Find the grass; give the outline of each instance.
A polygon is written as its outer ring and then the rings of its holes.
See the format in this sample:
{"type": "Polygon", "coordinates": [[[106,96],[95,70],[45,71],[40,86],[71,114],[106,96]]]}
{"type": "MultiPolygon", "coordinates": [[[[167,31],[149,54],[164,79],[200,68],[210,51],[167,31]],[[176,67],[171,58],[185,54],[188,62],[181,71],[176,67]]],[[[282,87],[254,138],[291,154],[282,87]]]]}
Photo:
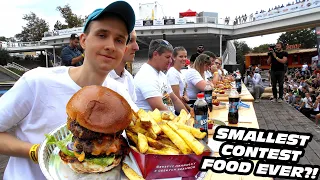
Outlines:
{"type": "Polygon", "coordinates": [[[21,76],[25,73],[24,71],[20,71],[20,70],[13,68],[9,67],[6,69],[8,69],[17,74],[21,76]]]}

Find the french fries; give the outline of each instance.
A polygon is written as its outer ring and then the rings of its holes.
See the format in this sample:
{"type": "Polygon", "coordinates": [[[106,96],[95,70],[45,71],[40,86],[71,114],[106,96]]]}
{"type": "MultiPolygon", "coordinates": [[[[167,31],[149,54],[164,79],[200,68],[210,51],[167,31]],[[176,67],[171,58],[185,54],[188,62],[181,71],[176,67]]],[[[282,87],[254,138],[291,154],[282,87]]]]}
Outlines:
{"type": "Polygon", "coordinates": [[[138,133],[138,142],[137,146],[139,150],[141,153],[145,153],[148,149],[149,148],[148,143],[146,136],[140,133],[138,133]]]}
{"type": "Polygon", "coordinates": [[[205,132],[201,132],[200,129],[194,128],[193,127],[178,123],[175,124],[177,125],[179,129],[183,129],[187,131],[188,132],[189,132],[195,137],[199,139],[203,139],[206,135],[206,133],[205,132]]]}
{"type": "Polygon", "coordinates": [[[131,168],[125,163],[124,164],[123,162],[122,169],[124,173],[128,178],[130,180],[143,180],[145,179],[140,176],[131,168]]]}
{"type": "Polygon", "coordinates": [[[150,111],[148,112],[153,119],[158,123],[159,121],[160,123],[162,119],[161,116],[161,112],[157,109],[153,110],[155,111],[150,111]]]}
{"type": "Polygon", "coordinates": [[[204,145],[199,142],[199,141],[194,138],[192,134],[183,129],[179,129],[177,125],[173,122],[168,122],[167,124],[183,139],[194,152],[198,155],[202,154],[204,150],[204,145]]]}
{"type": "Polygon", "coordinates": [[[176,146],[181,150],[183,154],[191,154],[192,150],[190,148],[182,138],[171,129],[168,125],[163,123],[164,124],[160,124],[160,126],[163,131],[176,146]]]}
{"type": "Polygon", "coordinates": [[[138,144],[138,139],[137,135],[132,132],[128,130],[126,132],[127,137],[133,142],[134,142],[135,146],[136,145],[138,144]]]}
{"type": "Polygon", "coordinates": [[[168,148],[166,147],[159,150],[152,147],[149,147],[147,153],[152,154],[167,155],[178,155],[180,154],[178,150],[177,152],[177,150],[172,148],[168,148]]]}
{"type": "Polygon", "coordinates": [[[207,135],[205,132],[201,132],[200,129],[193,128],[192,126],[186,125],[195,120],[191,118],[191,115],[186,112],[187,111],[182,110],[179,116],[175,116],[173,113],[163,112],[162,113],[157,109],[147,112],[141,109],[137,112],[138,116],[134,118],[138,119],[130,125],[126,130],[127,136],[131,143],[136,146],[135,151],[142,153],[164,155],[171,155],[188,154],[195,153],[196,155],[200,155],[204,152],[205,146],[198,140],[203,138],[207,135]]]}
{"type": "Polygon", "coordinates": [[[182,129],[180,129],[176,130],[176,131],[188,145],[196,154],[197,155],[201,155],[203,153],[204,149],[205,148],[203,144],[202,144],[197,140],[188,132],[182,129]]]}
{"type": "Polygon", "coordinates": [[[164,145],[164,144],[159,141],[157,141],[149,137],[147,137],[147,139],[149,146],[153,147],[157,149],[161,149],[167,146],[164,145]]]}

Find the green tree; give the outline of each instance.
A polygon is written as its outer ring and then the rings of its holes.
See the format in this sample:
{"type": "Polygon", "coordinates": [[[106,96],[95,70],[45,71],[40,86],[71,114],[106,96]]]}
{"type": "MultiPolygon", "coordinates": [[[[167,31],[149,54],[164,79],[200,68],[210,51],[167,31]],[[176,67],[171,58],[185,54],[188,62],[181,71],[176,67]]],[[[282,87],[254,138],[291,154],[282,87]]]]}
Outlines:
{"type": "Polygon", "coordinates": [[[236,60],[238,64],[240,64],[244,62],[245,58],[244,56],[251,51],[251,48],[245,43],[247,42],[241,41],[234,41],[234,44],[236,48],[236,60]]]}
{"type": "Polygon", "coordinates": [[[300,30],[283,33],[282,33],[278,39],[278,40],[290,45],[297,44],[301,44],[301,47],[304,48],[312,48],[316,47],[317,43],[316,39],[315,28],[308,28],[306,29],[302,29],[300,30]]]}
{"type": "Polygon", "coordinates": [[[84,26],[83,25],[85,19],[80,16],[78,16],[72,12],[72,10],[69,4],[68,4],[63,7],[59,6],[58,5],[57,9],[61,14],[61,15],[65,20],[66,25],[59,26],[58,22],[56,23],[58,28],[71,28],[84,26]]]}
{"type": "Polygon", "coordinates": [[[62,24],[58,19],[54,26],[55,31],[56,30],[67,29],[68,27],[69,26],[62,24]]]}
{"type": "Polygon", "coordinates": [[[7,38],[3,36],[0,36],[0,41],[7,41],[7,38]]]}
{"type": "Polygon", "coordinates": [[[236,58],[237,64],[241,65],[240,66],[239,69],[242,75],[244,74],[245,70],[245,54],[249,53],[251,50],[251,48],[245,43],[247,42],[241,41],[234,41],[234,43],[236,50],[236,58]]]}
{"type": "Polygon", "coordinates": [[[0,65],[7,65],[8,62],[12,62],[9,60],[11,60],[11,56],[10,56],[8,51],[6,49],[0,48],[0,65]]]}
{"type": "Polygon", "coordinates": [[[268,52],[269,44],[263,44],[257,47],[254,47],[252,51],[254,53],[263,53],[268,52]]]}
{"type": "Polygon", "coordinates": [[[47,22],[43,19],[39,18],[35,13],[31,12],[30,14],[25,14],[22,19],[27,21],[27,25],[24,27],[22,27],[23,29],[21,33],[15,35],[15,37],[21,41],[26,41],[24,42],[33,41],[40,41],[42,38],[44,34],[45,31],[46,33],[49,29],[49,26],[47,22]]]}

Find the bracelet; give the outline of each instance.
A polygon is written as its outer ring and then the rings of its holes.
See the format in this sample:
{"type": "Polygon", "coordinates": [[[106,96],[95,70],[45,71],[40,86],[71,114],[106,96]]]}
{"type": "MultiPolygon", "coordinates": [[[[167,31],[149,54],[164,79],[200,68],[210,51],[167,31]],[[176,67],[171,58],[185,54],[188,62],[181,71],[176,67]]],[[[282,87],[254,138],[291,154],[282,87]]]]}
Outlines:
{"type": "Polygon", "coordinates": [[[38,156],[37,150],[40,145],[41,144],[35,144],[30,148],[29,152],[29,156],[31,160],[35,163],[38,163],[38,158],[37,154],[38,156]]]}
{"type": "Polygon", "coordinates": [[[215,73],[214,71],[214,74],[218,74],[217,70],[215,73]]]}

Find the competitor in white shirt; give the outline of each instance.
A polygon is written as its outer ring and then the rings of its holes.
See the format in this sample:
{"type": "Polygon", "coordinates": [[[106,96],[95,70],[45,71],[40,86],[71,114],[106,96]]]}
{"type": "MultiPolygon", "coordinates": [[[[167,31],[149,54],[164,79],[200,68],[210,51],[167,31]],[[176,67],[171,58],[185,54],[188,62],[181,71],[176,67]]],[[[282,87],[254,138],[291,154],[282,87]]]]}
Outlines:
{"type": "Polygon", "coordinates": [[[148,59],[147,63],[143,64],[138,73],[134,76],[135,89],[137,97],[136,103],[138,107],[147,110],[153,110],[157,108],[161,111],[167,111],[169,110],[178,112],[179,114],[181,109],[187,110],[181,101],[173,92],[169,84],[166,75],[162,71],[166,70],[171,60],[173,49],[172,45],[168,41],[160,39],[156,39],[151,41],[149,46],[148,59]]]}
{"type": "Polygon", "coordinates": [[[127,99],[133,109],[138,110],[131,100],[129,94],[124,90],[122,85],[112,79],[107,78],[107,74],[113,69],[118,66],[122,59],[124,54],[129,36],[134,27],[135,21],[135,15],[131,6],[127,3],[123,1],[117,1],[108,6],[104,9],[97,9],[89,16],[84,27],[84,32],[80,36],[80,44],[85,50],[84,65],[77,67],[69,67],[39,68],[29,71],[22,76],[8,92],[3,95],[0,99],[0,154],[11,156],[4,174],[4,179],[25,180],[40,180],[45,179],[38,165],[31,160],[29,156],[29,151],[33,145],[41,143],[45,138],[45,134],[49,133],[67,120],[66,109],[66,105],[71,96],[83,87],[90,85],[102,85],[110,88],[117,92],[127,99]],[[13,136],[6,132],[16,125],[13,136]]]}
{"type": "Polygon", "coordinates": [[[205,80],[204,73],[206,70],[210,70],[213,74],[214,75],[214,79],[217,79],[218,75],[217,69],[215,65],[211,65],[211,62],[210,57],[205,54],[200,54],[196,59],[192,67],[185,71],[184,75],[187,83],[187,93],[191,101],[187,104],[193,104],[193,103],[196,99],[198,93],[204,91],[207,81],[205,80]]]}
{"type": "Polygon", "coordinates": [[[189,100],[188,96],[186,92],[187,85],[183,74],[181,73],[181,69],[186,66],[185,65],[187,56],[187,52],[184,47],[175,47],[173,51],[173,65],[168,71],[166,75],[169,83],[174,93],[184,104],[186,108],[190,111],[190,107],[186,104],[189,100]]]}
{"type": "Polygon", "coordinates": [[[133,30],[130,35],[130,40],[127,46],[127,49],[125,53],[122,61],[118,67],[117,67],[108,74],[108,76],[123,84],[126,88],[126,89],[129,93],[133,102],[136,101],[136,96],[134,84],[132,75],[125,69],[125,66],[127,62],[134,62],[135,52],[139,50],[139,47],[136,40],[137,40],[137,36],[135,30],[133,30]]]}
{"type": "Polygon", "coordinates": [[[222,67],[222,59],[219,57],[215,59],[215,65],[217,66],[219,75],[220,79],[219,77],[220,81],[222,79],[224,79],[222,78],[226,76],[228,72],[224,69],[222,67]]]}

